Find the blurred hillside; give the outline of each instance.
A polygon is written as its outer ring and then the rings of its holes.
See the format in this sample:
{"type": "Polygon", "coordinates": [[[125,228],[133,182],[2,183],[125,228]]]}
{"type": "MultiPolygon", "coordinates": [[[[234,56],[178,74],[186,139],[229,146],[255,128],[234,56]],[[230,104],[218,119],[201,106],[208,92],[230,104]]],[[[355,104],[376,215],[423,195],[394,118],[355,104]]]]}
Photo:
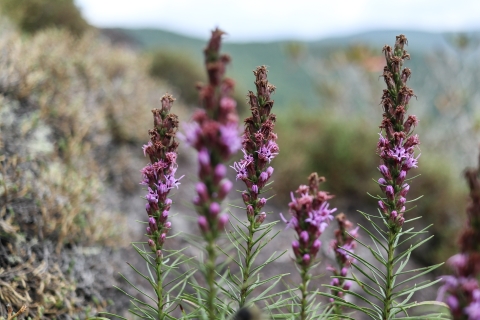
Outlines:
{"type": "MultiPolygon", "coordinates": [[[[404,33],[408,35],[409,45],[408,50],[414,58],[409,62],[409,66],[414,72],[415,77],[412,77],[412,87],[416,88],[422,85],[427,77],[432,74],[431,69],[426,60],[431,53],[445,50],[449,52],[453,51],[451,44],[456,35],[403,30],[392,30],[388,31],[374,31],[342,37],[325,39],[310,42],[280,41],[261,43],[229,43],[226,35],[225,51],[235,58],[229,73],[239,82],[241,87],[246,88],[251,87],[251,72],[256,66],[266,64],[270,70],[270,77],[274,80],[278,90],[276,94],[276,107],[283,109],[296,105],[302,105],[311,108],[315,108],[321,105],[322,99],[315,82],[312,78],[311,72],[302,67],[302,63],[310,56],[327,57],[334,55],[338,50],[343,50],[353,46],[360,45],[375,49],[373,53],[380,58],[383,45],[391,42],[397,34],[404,33]]],[[[143,50],[151,50],[159,48],[180,52],[191,57],[199,64],[202,60],[202,51],[205,40],[190,37],[158,29],[119,29],[103,29],[107,31],[122,32],[136,41],[143,50]]],[[[480,32],[471,32],[468,37],[480,37],[480,32]]]]}
{"type": "MultiPolygon", "coordinates": [[[[116,271],[124,272],[129,253],[120,248],[143,233],[129,227],[143,209],[138,170],[146,163],[140,151],[151,122],[150,109],[156,107],[160,96],[167,90],[179,97],[174,110],[186,122],[196,101],[195,82],[204,79],[202,56],[204,41],[159,30],[110,29],[99,32],[88,26],[68,0],[59,0],[77,19],[73,25],[62,19],[62,11],[56,11],[46,20],[30,14],[23,1],[7,0],[11,22],[0,21],[0,279],[0,300],[10,302],[17,308],[24,303],[31,304],[30,316],[45,319],[66,314],[72,317],[106,309],[122,312],[128,302],[111,286],[119,281],[116,271]],[[83,26],[78,34],[73,28],[77,25],[83,26]]],[[[327,177],[325,188],[335,194],[332,204],[356,220],[356,210],[375,211],[375,203],[365,192],[378,193],[378,186],[370,179],[379,177],[375,152],[381,114],[378,104],[384,84],[379,77],[384,63],[380,48],[386,43],[392,44],[397,34],[407,33],[412,59],[406,65],[413,70],[411,84],[419,98],[412,103],[411,112],[419,116],[421,122],[417,130],[422,140],[419,176],[412,188],[412,198],[423,195],[414,213],[425,217],[419,227],[433,223],[434,240],[417,252],[415,259],[421,264],[442,261],[456,250],[453,238],[463,222],[466,190],[460,173],[466,165],[475,165],[480,128],[480,76],[478,34],[448,35],[401,31],[384,31],[306,43],[291,41],[264,43],[226,43],[224,50],[232,56],[233,63],[228,72],[238,81],[237,100],[254,88],[252,70],[259,65],[268,65],[270,82],[277,86],[273,113],[277,113],[280,154],[272,163],[275,168],[275,214],[267,219],[278,220],[277,212],[286,212],[290,194],[313,170],[327,177]]],[[[178,227],[196,227],[183,219],[192,195],[196,156],[183,148],[180,170],[189,174],[182,183],[183,190],[177,199],[186,199],[187,206],[178,206],[178,227]]],[[[51,6],[52,0],[28,0],[35,10],[51,6]]],[[[290,244],[278,241],[271,250],[282,250],[290,244]]],[[[286,261],[278,264],[287,269],[293,265],[286,261]]]]}

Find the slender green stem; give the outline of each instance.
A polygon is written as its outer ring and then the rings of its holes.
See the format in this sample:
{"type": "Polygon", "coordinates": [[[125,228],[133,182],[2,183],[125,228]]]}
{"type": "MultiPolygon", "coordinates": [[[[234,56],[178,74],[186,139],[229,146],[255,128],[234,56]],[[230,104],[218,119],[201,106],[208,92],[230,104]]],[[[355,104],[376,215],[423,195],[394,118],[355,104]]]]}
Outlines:
{"type": "Polygon", "coordinates": [[[301,292],[302,296],[301,301],[301,310],[300,317],[301,315],[301,320],[306,320],[307,318],[307,310],[308,304],[307,306],[308,287],[309,279],[310,281],[309,268],[306,266],[302,266],[301,279],[302,277],[302,283],[300,287],[301,292]]]}
{"type": "Polygon", "coordinates": [[[254,236],[255,230],[254,225],[254,221],[251,221],[249,227],[249,233],[247,241],[247,246],[245,254],[245,264],[243,272],[243,281],[240,294],[240,307],[243,307],[245,305],[248,293],[250,276],[250,269],[252,262],[253,254],[252,254],[254,243],[254,236]]]}
{"type": "Polygon", "coordinates": [[[216,252],[215,247],[215,241],[213,237],[209,237],[206,249],[207,250],[208,258],[206,262],[205,269],[205,276],[207,283],[209,291],[208,292],[206,305],[208,317],[211,320],[216,320],[216,313],[215,302],[216,296],[215,273],[216,252]]]}
{"type": "Polygon", "coordinates": [[[163,310],[163,305],[164,301],[163,296],[163,278],[162,265],[163,259],[161,258],[157,258],[156,261],[156,266],[157,286],[156,290],[157,292],[158,302],[157,306],[158,310],[158,318],[159,320],[163,320],[165,316],[163,310]]]}
{"type": "Polygon", "coordinates": [[[385,295],[384,306],[383,315],[382,313],[383,320],[387,320],[390,319],[391,314],[392,298],[395,274],[393,269],[394,265],[394,258],[395,242],[397,231],[390,229],[389,232],[387,269],[385,295]]]}

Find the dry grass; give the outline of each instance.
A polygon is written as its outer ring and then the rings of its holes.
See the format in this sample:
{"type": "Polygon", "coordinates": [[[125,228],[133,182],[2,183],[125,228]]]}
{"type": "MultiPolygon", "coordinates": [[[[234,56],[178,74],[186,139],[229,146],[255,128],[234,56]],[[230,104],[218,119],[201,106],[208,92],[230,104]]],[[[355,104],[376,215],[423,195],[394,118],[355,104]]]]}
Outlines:
{"type": "Polygon", "coordinates": [[[134,53],[123,48],[115,48],[101,41],[95,32],[90,32],[79,38],[61,30],[53,29],[39,32],[31,37],[24,37],[4,22],[0,22],[0,130],[0,304],[10,303],[16,311],[26,304],[28,315],[36,319],[48,319],[62,315],[85,315],[88,309],[95,311],[106,307],[105,299],[99,296],[98,280],[80,285],[82,269],[68,265],[83,259],[71,255],[75,248],[87,246],[123,247],[129,240],[121,202],[137,196],[129,194],[133,190],[138,191],[138,157],[132,155],[132,147],[140,157],[140,144],[148,138],[147,130],[151,120],[150,109],[157,106],[159,97],[166,91],[162,82],[151,80],[146,71],[148,66],[134,53]]]}

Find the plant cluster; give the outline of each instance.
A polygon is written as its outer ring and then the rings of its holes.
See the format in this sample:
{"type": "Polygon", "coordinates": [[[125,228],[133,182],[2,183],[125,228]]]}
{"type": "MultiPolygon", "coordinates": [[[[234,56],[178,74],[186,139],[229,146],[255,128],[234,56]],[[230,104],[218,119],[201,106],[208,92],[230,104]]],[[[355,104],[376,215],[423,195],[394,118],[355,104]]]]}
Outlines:
{"type": "MultiPolygon", "coordinates": [[[[244,132],[240,137],[235,101],[232,97],[234,82],[223,75],[231,57],[220,53],[222,31],[216,28],[204,52],[208,83],[197,87],[202,108],[194,113],[192,122],[186,125],[183,140],[198,152],[198,176],[193,203],[198,214],[198,225],[203,242],[197,238],[196,244],[205,250],[205,260],[198,263],[182,254],[182,249],[172,251],[166,258],[162,249],[171,225],[167,220],[172,202],[167,196],[170,190],[178,186],[178,179],[174,178],[177,143],[174,137],[178,123],[174,115],[168,114],[173,100],[168,94],[162,98],[162,110],[153,110],[155,130],[149,131],[152,139],[143,149],[152,162],[142,170],[148,191],[146,197],[149,218],[145,244],[151,250],[143,249],[136,243],[135,248],[147,262],[147,267],[157,271],[144,274],[135,270],[153,286],[156,297],[140,292],[155,302],[154,306],[132,296],[132,313],[143,319],[249,319],[267,317],[274,319],[356,319],[361,313],[372,319],[441,319],[447,317],[442,303],[433,301],[415,301],[418,292],[440,281],[415,281],[441,265],[410,269],[409,259],[413,251],[432,237],[422,238],[428,227],[416,232],[408,223],[421,218],[410,213],[413,208],[407,199],[412,183],[411,171],[417,168],[420,155],[416,154],[420,140],[414,131],[419,122],[416,116],[407,114],[414,92],[406,85],[412,72],[402,64],[411,57],[404,48],[408,41],[404,35],[397,36],[394,48],[387,45],[383,48],[386,61],[383,77],[387,87],[382,94],[383,117],[377,151],[380,162],[378,169],[381,176],[377,182],[382,195],[372,196],[378,204],[377,214],[361,213],[369,225],[355,225],[342,213],[332,216],[337,209],[329,206],[334,196],[319,188],[325,179],[312,172],[307,184],[299,186],[288,205],[290,218],[280,217],[296,234],[292,244],[291,258],[302,280],[295,286],[286,285],[284,274],[266,274],[271,263],[283,255],[274,253],[264,263],[256,260],[280,231],[274,232],[276,221],[267,222],[268,215],[265,209],[269,198],[264,195],[270,190],[274,170],[272,162],[280,152],[275,131],[276,116],[271,111],[274,104],[272,96],[276,88],[268,80],[266,67],[262,66],[254,70],[256,93],[248,91],[247,99],[252,113],[244,122],[244,132]],[[338,226],[330,243],[337,265],[326,268],[333,274],[330,283],[318,288],[312,288],[312,270],[318,267],[322,244],[320,237],[335,219],[338,226]],[[244,218],[223,212],[222,205],[233,185],[228,179],[226,163],[240,148],[244,156],[230,167],[246,188],[238,191],[244,206],[231,205],[245,212],[244,218]],[[169,272],[174,279],[165,284],[169,272]],[[277,289],[283,282],[286,286],[283,291],[277,289]],[[229,220],[231,230],[225,233],[229,220]],[[363,251],[356,250],[359,243],[363,251]],[[329,298],[323,303],[321,296],[329,298]],[[169,284],[174,287],[164,291],[169,284]]],[[[451,280],[443,288],[449,295],[448,304],[453,312],[461,305],[465,313],[473,314],[477,303],[476,291],[472,290],[460,300],[451,280]]],[[[469,246],[461,256],[451,258],[461,277],[467,277],[478,270],[470,270],[476,257],[469,246]]],[[[471,225],[475,225],[475,204],[469,208],[471,225]]],[[[462,278],[455,278],[456,284],[462,282],[462,278]]]]}

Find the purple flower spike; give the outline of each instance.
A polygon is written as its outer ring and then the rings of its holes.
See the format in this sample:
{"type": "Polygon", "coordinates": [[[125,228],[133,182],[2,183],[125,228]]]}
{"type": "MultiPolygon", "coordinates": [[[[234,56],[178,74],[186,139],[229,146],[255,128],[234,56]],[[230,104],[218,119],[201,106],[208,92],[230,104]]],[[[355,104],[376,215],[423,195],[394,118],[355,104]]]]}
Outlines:
{"type": "Polygon", "coordinates": [[[274,132],[276,117],[271,111],[275,102],[271,98],[271,94],[275,91],[275,87],[268,82],[267,74],[267,70],[265,66],[255,68],[257,69],[253,72],[255,76],[256,93],[249,91],[248,96],[248,102],[252,111],[251,116],[244,120],[245,125],[242,137],[242,147],[243,157],[239,161],[235,162],[232,168],[237,172],[236,179],[244,182],[247,190],[243,192],[242,197],[247,209],[247,216],[254,229],[259,228],[267,214],[260,213],[267,200],[263,198],[258,201],[258,195],[261,194],[263,189],[272,175],[274,170],[269,164],[278,154],[279,148],[276,142],[278,135],[274,132]],[[251,219],[252,213],[250,207],[254,210],[253,214],[255,220],[251,219]]]}

